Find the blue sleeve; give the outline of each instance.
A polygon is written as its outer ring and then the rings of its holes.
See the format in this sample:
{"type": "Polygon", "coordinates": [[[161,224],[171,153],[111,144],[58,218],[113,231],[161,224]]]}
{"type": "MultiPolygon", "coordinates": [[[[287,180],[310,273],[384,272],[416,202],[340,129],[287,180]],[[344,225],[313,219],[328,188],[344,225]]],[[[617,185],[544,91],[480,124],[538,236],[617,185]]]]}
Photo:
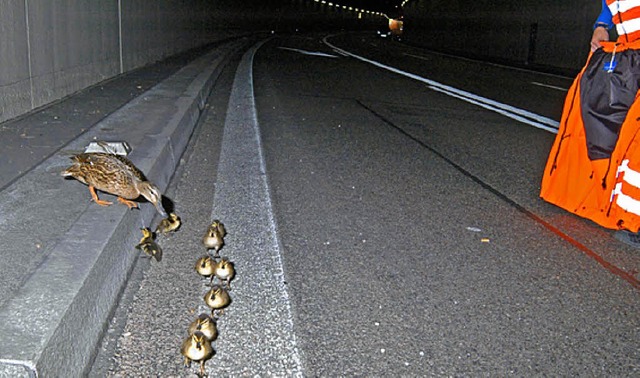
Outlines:
{"type": "Polygon", "coordinates": [[[611,29],[613,26],[612,18],[612,14],[606,3],[606,0],[602,0],[602,10],[596,21],[594,25],[594,29],[598,24],[605,24],[607,25],[607,29],[611,29]]]}

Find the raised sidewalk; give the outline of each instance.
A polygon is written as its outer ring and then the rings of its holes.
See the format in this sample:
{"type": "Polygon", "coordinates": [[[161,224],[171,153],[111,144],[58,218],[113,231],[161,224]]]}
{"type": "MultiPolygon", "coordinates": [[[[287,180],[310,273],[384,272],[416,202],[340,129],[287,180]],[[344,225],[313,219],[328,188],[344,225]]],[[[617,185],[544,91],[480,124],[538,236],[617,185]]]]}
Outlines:
{"type": "MultiPolygon", "coordinates": [[[[138,256],[134,247],[141,235],[139,228],[157,223],[155,208],[150,203],[140,203],[140,210],[132,211],[117,203],[106,208],[93,203],[86,186],[74,180],[64,180],[59,173],[70,165],[69,154],[82,151],[92,140],[125,141],[133,148],[128,157],[163,191],[168,185],[218,75],[231,54],[243,47],[247,41],[237,40],[219,46],[189,63],[172,75],[130,101],[86,130],[62,147],[6,185],[0,192],[0,287],[0,376],[20,377],[57,376],[62,372],[67,376],[79,376],[86,372],[110,314],[138,256]]],[[[20,121],[26,125],[33,113],[20,121]]],[[[164,208],[172,209],[166,200],[164,208]]],[[[45,129],[40,132],[57,132],[45,129]]],[[[102,194],[103,199],[113,198],[102,194]]]]}

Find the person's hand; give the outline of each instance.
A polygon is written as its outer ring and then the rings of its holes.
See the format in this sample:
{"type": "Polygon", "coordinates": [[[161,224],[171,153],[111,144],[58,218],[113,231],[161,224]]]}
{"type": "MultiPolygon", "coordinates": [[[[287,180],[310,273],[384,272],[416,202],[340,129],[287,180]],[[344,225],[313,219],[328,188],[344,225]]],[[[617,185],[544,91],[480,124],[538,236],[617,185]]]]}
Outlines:
{"type": "Polygon", "coordinates": [[[592,52],[596,50],[601,47],[602,47],[600,42],[605,41],[609,41],[609,33],[607,29],[601,26],[599,26],[594,29],[591,41],[591,50],[592,52]]]}

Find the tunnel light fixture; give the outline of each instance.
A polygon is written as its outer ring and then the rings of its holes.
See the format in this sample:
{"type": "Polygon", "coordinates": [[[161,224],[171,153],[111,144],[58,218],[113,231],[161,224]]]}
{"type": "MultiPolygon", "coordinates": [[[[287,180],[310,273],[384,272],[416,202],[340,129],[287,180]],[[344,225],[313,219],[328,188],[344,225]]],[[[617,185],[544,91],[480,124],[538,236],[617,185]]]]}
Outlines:
{"type": "MultiPolygon", "coordinates": [[[[332,7],[339,8],[353,12],[355,12],[358,14],[358,18],[362,18],[363,14],[379,16],[383,17],[388,18],[386,15],[380,12],[375,12],[370,10],[355,8],[352,6],[343,5],[336,3],[331,2],[324,0],[312,0],[317,3],[318,3],[332,7]]],[[[405,0],[406,2],[410,0],[405,0]]]]}

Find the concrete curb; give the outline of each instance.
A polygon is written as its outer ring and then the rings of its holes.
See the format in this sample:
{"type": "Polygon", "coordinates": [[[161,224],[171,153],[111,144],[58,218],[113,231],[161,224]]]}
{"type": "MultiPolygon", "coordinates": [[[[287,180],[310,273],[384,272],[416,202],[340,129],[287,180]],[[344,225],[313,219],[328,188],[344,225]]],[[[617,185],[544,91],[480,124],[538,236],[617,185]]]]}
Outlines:
{"type": "MultiPolygon", "coordinates": [[[[80,215],[73,219],[58,219],[54,221],[71,223],[54,243],[43,260],[23,282],[12,298],[8,299],[0,310],[0,376],[79,376],[86,373],[105,328],[106,323],[139,254],[133,247],[139,238],[141,225],[149,226],[155,215],[154,207],[143,202],[140,211],[130,211],[124,206],[99,207],[94,204],[76,200],[80,215]]],[[[206,99],[229,55],[242,46],[242,42],[234,42],[220,47],[199,58],[108,117],[66,147],[72,150],[80,150],[92,140],[125,140],[134,148],[129,157],[161,190],[165,190],[204,107],[206,99]]],[[[28,174],[8,190],[9,194],[18,193],[21,186],[30,187],[29,179],[39,183],[49,180],[57,187],[51,191],[64,196],[74,196],[76,188],[70,189],[73,184],[46,172],[58,172],[69,163],[68,157],[58,154],[48,159],[28,174]]],[[[35,194],[29,200],[40,201],[40,197],[35,194]]]]}

